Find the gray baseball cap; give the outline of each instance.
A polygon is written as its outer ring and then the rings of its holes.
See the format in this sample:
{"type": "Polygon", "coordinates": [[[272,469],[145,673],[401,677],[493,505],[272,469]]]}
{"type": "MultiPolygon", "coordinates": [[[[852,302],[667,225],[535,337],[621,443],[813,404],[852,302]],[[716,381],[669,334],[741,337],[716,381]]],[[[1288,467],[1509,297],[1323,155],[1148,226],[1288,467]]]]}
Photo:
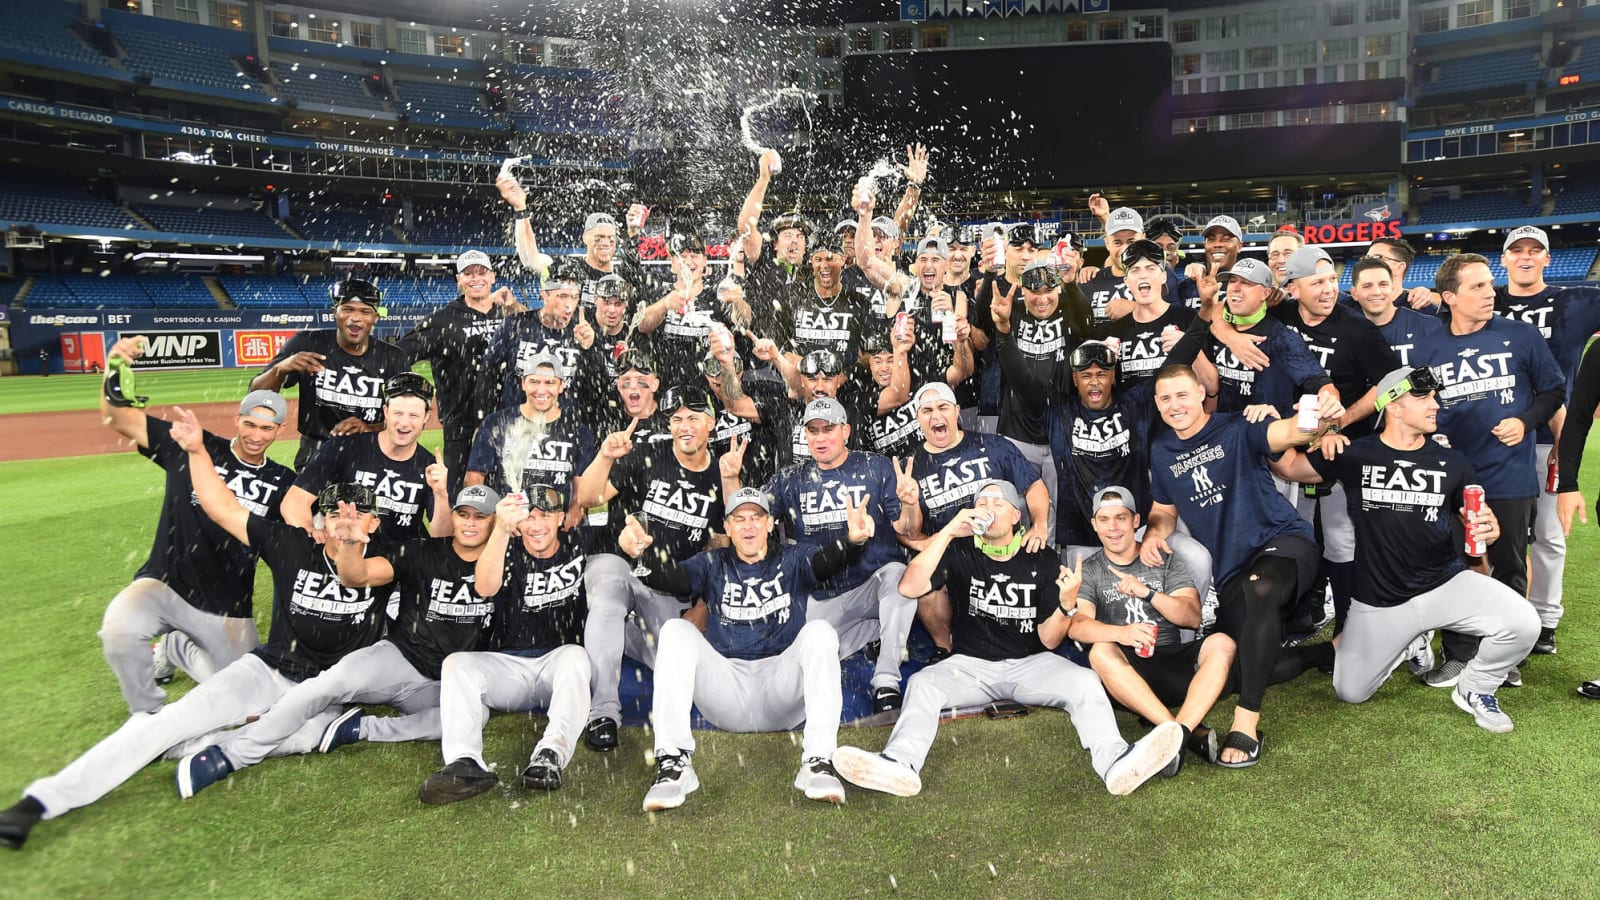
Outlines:
{"type": "Polygon", "coordinates": [[[1285,276],[1287,280],[1291,281],[1317,274],[1317,267],[1319,263],[1326,262],[1332,265],[1332,260],[1329,254],[1320,247],[1312,245],[1304,245],[1295,250],[1290,256],[1286,263],[1285,276]]]}
{"type": "Polygon", "coordinates": [[[484,485],[471,485],[463,488],[456,496],[452,509],[467,507],[486,515],[493,515],[501,498],[496,492],[484,485]]]}
{"type": "Polygon", "coordinates": [[[1274,274],[1268,265],[1263,261],[1247,258],[1239,258],[1230,269],[1222,273],[1218,277],[1221,282],[1225,284],[1234,277],[1239,277],[1256,284],[1268,287],[1274,287],[1274,274]]]}
{"type": "Polygon", "coordinates": [[[1105,234],[1109,236],[1124,231],[1142,232],[1144,225],[1143,220],[1139,213],[1131,208],[1121,207],[1110,212],[1105,224],[1105,234]]]}
{"type": "Polygon", "coordinates": [[[771,514],[770,501],[765,491],[751,487],[742,487],[731,495],[725,504],[725,516],[731,516],[741,506],[748,504],[755,505],[765,513],[771,514]]]}
{"type": "Polygon", "coordinates": [[[587,232],[594,229],[604,227],[609,227],[615,231],[618,228],[616,220],[610,214],[602,212],[598,212],[587,215],[583,231],[587,232]]]}
{"type": "Polygon", "coordinates": [[[1020,512],[1025,508],[1015,486],[1009,481],[994,479],[982,483],[973,496],[974,501],[985,495],[996,496],[1008,503],[1020,512]]]}
{"type": "Polygon", "coordinates": [[[265,390],[254,390],[247,394],[240,403],[238,415],[256,418],[269,418],[257,415],[255,411],[260,408],[269,408],[272,412],[270,420],[276,424],[281,424],[286,420],[288,409],[286,400],[279,394],[273,391],[265,390]]]}
{"type": "Polygon", "coordinates": [[[925,237],[917,246],[917,256],[930,255],[947,259],[949,254],[949,244],[943,237],[925,237]]]}
{"type": "Polygon", "coordinates": [[[562,366],[557,356],[548,350],[544,350],[534,354],[522,362],[518,368],[519,377],[524,377],[534,374],[541,368],[548,368],[558,377],[564,377],[562,366]]]}
{"type": "Polygon", "coordinates": [[[474,265],[480,265],[488,269],[492,272],[493,268],[492,260],[485,252],[478,250],[468,250],[456,257],[455,268],[458,274],[462,273],[468,268],[474,265]]]}
{"type": "Polygon", "coordinates": [[[953,390],[945,381],[933,381],[922,386],[915,392],[912,402],[913,408],[920,411],[925,405],[942,401],[959,406],[958,400],[953,390]]]}
{"type": "Polygon", "coordinates": [[[896,238],[900,238],[900,230],[892,218],[885,216],[878,216],[872,220],[871,225],[873,231],[882,233],[885,237],[896,238]]]}
{"type": "Polygon", "coordinates": [[[838,222],[834,227],[834,234],[842,235],[847,230],[853,233],[857,228],[858,220],[855,218],[846,218],[838,222]]]}
{"type": "Polygon", "coordinates": [[[1224,229],[1237,238],[1242,240],[1243,232],[1237,220],[1233,217],[1225,215],[1220,215],[1209,220],[1201,232],[1202,236],[1217,228],[1224,229]]]}
{"type": "Polygon", "coordinates": [[[1507,235],[1503,247],[1503,251],[1508,251],[1515,242],[1524,239],[1531,239],[1536,241],[1546,250],[1550,250],[1550,244],[1547,233],[1539,227],[1530,225],[1524,225],[1511,230],[1507,235]]]}
{"type": "Polygon", "coordinates": [[[1124,487],[1113,485],[1097,490],[1094,495],[1092,514],[1106,507],[1124,507],[1136,513],[1137,509],[1134,498],[1130,490],[1124,487]]]}
{"type": "Polygon", "coordinates": [[[848,424],[848,415],[843,405],[836,399],[829,397],[821,397],[811,401],[805,408],[802,419],[802,425],[819,419],[829,424],[838,425],[848,424]]]}

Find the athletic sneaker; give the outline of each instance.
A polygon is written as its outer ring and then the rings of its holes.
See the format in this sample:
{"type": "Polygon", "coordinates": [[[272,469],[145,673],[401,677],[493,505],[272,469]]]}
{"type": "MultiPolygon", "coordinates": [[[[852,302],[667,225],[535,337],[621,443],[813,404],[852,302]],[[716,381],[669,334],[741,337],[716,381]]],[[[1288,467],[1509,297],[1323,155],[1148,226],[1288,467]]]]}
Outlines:
{"type": "Polygon", "coordinates": [[[902,797],[911,797],[920,793],[922,786],[918,772],[909,765],[882,754],[872,753],[863,749],[849,746],[842,746],[837,748],[833,756],[833,765],[838,774],[851,783],[857,786],[902,797]]]}
{"type": "Polygon", "coordinates": [[[560,788],[562,779],[561,766],[554,750],[547,748],[538,751],[533,755],[528,766],[521,772],[520,781],[523,787],[534,790],[554,791],[560,788]]]}
{"type": "Polygon", "coordinates": [[[360,726],[364,711],[358,707],[353,707],[331,722],[325,729],[318,746],[319,752],[328,753],[337,748],[360,740],[360,726]]]}
{"type": "Polygon", "coordinates": [[[167,635],[164,634],[153,642],[151,648],[153,660],[153,673],[155,685],[164,686],[169,684],[174,680],[176,669],[175,665],[166,651],[167,635]]]}
{"type": "Polygon", "coordinates": [[[1557,653],[1557,649],[1555,637],[1555,627],[1542,627],[1539,636],[1531,648],[1532,654],[1553,655],[1557,653]]]}
{"type": "Polygon", "coordinates": [[[608,752],[616,749],[619,742],[618,723],[611,718],[602,716],[591,720],[586,727],[584,738],[586,746],[594,752],[608,752]]]}
{"type": "Polygon", "coordinates": [[[30,796],[24,796],[23,800],[4,810],[0,810],[0,845],[15,850],[20,850],[30,834],[32,828],[43,817],[43,808],[36,799],[30,796]]]}
{"type": "Polygon", "coordinates": [[[1472,714],[1478,726],[1493,733],[1510,733],[1513,729],[1512,719],[1499,708],[1497,700],[1494,694],[1464,692],[1459,685],[1452,693],[1453,702],[1461,709],[1472,714]]]}
{"type": "Polygon", "coordinates": [[[1429,686],[1441,688],[1454,688],[1464,668],[1466,663],[1446,657],[1431,671],[1420,677],[1423,683],[1429,686]]]}
{"type": "Polygon", "coordinates": [[[803,791],[808,799],[825,801],[838,805],[845,804],[845,795],[844,788],[830,760],[822,757],[809,757],[804,760],[794,782],[794,788],[803,791]]]}
{"type": "Polygon", "coordinates": [[[1403,653],[1402,658],[1413,676],[1423,676],[1432,671],[1435,665],[1435,655],[1430,644],[1435,633],[1431,630],[1416,637],[1403,653]]]}
{"type": "Polygon", "coordinates": [[[1513,666],[1507,671],[1503,685],[1506,687],[1522,687],[1524,682],[1519,666],[1513,666]]]}
{"type": "Polygon", "coordinates": [[[183,758],[178,765],[176,774],[178,790],[182,798],[189,799],[206,788],[224,779],[233,772],[233,766],[217,746],[212,745],[183,758]]]}
{"type": "Polygon", "coordinates": [[[1104,778],[1107,787],[1111,794],[1119,796],[1127,795],[1167,767],[1173,756],[1179,753],[1183,745],[1183,727],[1174,721],[1160,724],[1126,750],[1106,771],[1104,778]]]}
{"type": "Polygon", "coordinates": [[[657,767],[654,782],[643,800],[643,809],[647,812],[673,809],[682,805],[689,794],[698,789],[699,783],[688,753],[657,755],[657,767]]]}
{"type": "Polygon", "coordinates": [[[901,691],[895,687],[880,687],[875,689],[873,693],[874,713],[880,713],[900,709],[903,703],[903,697],[901,691]]]}
{"type": "Polygon", "coordinates": [[[474,759],[463,757],[454,761],[432,774],[419,788],[418,795],[421,802],[432,805],[441,805],[474,797],[493,788],[498,783],[498,775],[483,768],[474,759]]]}

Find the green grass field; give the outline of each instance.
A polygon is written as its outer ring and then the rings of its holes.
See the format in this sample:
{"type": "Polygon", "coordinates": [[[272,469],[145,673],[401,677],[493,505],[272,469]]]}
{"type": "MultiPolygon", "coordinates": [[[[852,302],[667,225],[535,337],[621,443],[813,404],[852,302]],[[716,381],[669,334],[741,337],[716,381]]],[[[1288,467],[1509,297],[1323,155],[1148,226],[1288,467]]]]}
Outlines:
{"type": "MultiPolygon", "coordinates": [[[[247,393],[249,382],[259,369],[206,369],[174,371],[139,371],[136,376],[136,393],[149,396],[153,404],[165,405],[236,401],[247,393]]],[[[0,415],[11,414],[96,409],[99,402],[101,377],[97,375],[58,375],[49,377],[27,376],[0,378],[0,415]]],[[[432,377],[428,364],[422,362],[414,370],[432,377]]],[[[285,394],[294,397],[298,389],[290,388],[285,394]]]]}
{"type": "MultiPolygon", "coordinates": [[[[1110,798],[1094,777],[1065,715],[1046,710],[1012,721],[969,720],[944,726],[924,771],[925,793],[908,800],[852,790],[843,809],[808,802],[790,787],[800,752],[795,736],[703,734],[695,762],[705,786],[680,810],[650,818],[638,810],[649,780],[647,732],[625,728],[620,752],[602,757],[580,747],[560,792],[535,796],[507,786],[465,803],[433,809],[416,801],[416,786],[441,763],[436,744],[358,745],[328,755],[268,761],[187,802],[176,797],[172,762],[156,762],[98,804],[40,825],[24,851],[0,854],[5,896],[730,896],[904,894],[915,896],[1514,896],[1593,895],[1600,846],[1596,725],[1600,705],[1573,696],[1578,681],[1599,676],[1600,530],[1591,522],[1573,538],[1560,655],[1534,658],[1524,670],[1528,686],[1500,693],[1518,729],[1506,736],[1483,733],[1439,691],[1396,678],[1362,707],[1338,703],[1325,676],[1310,674],[1268,693],[1263,763],[1236,772],[1191,762],[1177,780],[1156,780],[1128,798],[1110,798]]],[[[0,545],[9,582],[0,604],[6,651],[0,658],[0,681],[8,688],[0,766],[0,798],[59,768],[122,722],[126,713],[95,636],[105,604],[127,582],[147,552],[162,485],[157,469],[133,454],[0,464],[0,545]]],[[[494,718],[487,731],[487,757],[508,775],[521,767],[543,720],[515,715],[494,718]]],[[[881,748],[888,730],[844,731],[841,741],[881,748]]],[[[1600,454],[1588,454],[1592,499],[1600,454]]],[[[289,460],[294,446],[278,445],[273,456],[289,460]]]]}

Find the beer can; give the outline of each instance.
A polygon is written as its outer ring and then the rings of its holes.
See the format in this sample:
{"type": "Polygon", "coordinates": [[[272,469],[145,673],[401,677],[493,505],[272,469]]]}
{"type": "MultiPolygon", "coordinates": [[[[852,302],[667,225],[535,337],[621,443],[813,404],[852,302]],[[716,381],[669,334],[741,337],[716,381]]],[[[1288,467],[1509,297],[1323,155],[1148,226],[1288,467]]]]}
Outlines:
{"type": "Polygon", "coordinates": [[[1136,654],[1142,658],[1148,658],[1152,656],[1160,627],[1152,622],[1152,636],[1149,644],[1141,644],[1136,646],[1136,654]]]}
{"type": "Polygon", "coordinates": [[[724,324],[713,322],[710,327],[711,346],[714,354],[726,353],[732,351],[732,333],[724,324]]]}
{"type": "Polygon", "coordinates": [[[1547,481],[1546,488],[1547,492],[1553,494],[1557,493],[1558,473],[1558,463],[1555,459],[1551,459],[1548,464],[1547,469],[1547,481]]]}
{"type": "Polygon", "coordinates": [[[895,340],[902,342],[910,339],[913,333],[913,326],[911,314],[905,311],[901,311],[896,314],[894,328],[895,340]]]}
{"type": "Polygon", "coordinates": [[[1007,229],[1003,223],[993,222],[985,226],[984,233],[985,238],[994,238],[991,263],[996,270],[1004,270],[1006,262],[1007,229]]]}
{"type": "Polygon", "coordinates": [[[957,321],[955,315],[945,315],[941,321],[941,336],[944,343],[949,344],[954,344],[957,340],[957,321]]]}
{"type": "Polygon", "coordinates": [[[1483,557],[1488,550],[1486,542],[1473,538],[1472,529],[1484,508],[1485,497],[1483,486],[1473,484],[1463,487],[1463,504],[1466,515],[1467,531],[1464,548],[1467,555],[1475,557],[1483,557]]]}
{"type": "Polygon", "coordinates": [[[1103,339],[1103,343],[1111,350],[1114,359],[1120,360],[1122,342],[1120,338],[1113,336],[1108,336],[1103,339]]]}
{"type": "Polygon", "coordinates": [[[1302,394],[1299,399],[1296,406],[1297,412],[1296,424],[1299,431],[1308,434],[1316,432],[1319,424],[1318,405],[1318,396],[1314,394],[1302,394]]]}

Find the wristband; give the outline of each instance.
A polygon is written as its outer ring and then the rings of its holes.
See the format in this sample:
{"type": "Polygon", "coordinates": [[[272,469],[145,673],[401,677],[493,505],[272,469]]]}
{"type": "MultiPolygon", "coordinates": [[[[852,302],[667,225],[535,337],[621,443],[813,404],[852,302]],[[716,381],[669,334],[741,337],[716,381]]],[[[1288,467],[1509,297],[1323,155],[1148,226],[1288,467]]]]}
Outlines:
{"type": "Polygon", "coordinates": [[[525,209],[514,212],[512,217],[513,221],[528,220],[533,217],[533,210],[529,209],[525,209]]]}
{"type": "Polygon", "coordinates": [[[1142,600],[1142,602],[1151,602],[1155,596],[1159,593],[1156,589],[1147,585],[1149,592],[1142,600]]]}

